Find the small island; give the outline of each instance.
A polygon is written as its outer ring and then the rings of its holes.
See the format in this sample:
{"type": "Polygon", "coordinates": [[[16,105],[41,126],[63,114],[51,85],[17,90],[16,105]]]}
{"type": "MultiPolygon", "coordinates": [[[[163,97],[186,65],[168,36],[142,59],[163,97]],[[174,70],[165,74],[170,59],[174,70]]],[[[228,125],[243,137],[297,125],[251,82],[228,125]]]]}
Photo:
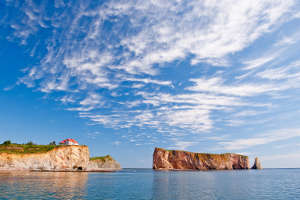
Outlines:
{"type": "MultiPolygon", "coordinates": [[[[194,153],[185,151],[173,150],[168,150],[161,148],[155,148],[153,155],[153,169],[158,170],[227,170],[246,169],[250,169],[248,156],[238,154],[230,153],[220,154],[198,153],[194,153]]],[[[255,163],[252,169],[261,169],[261,167],[258,158],[256,158],[255,163]],[[259,168],[257,166],[259,162],[259,168]]]]}
{"type": "Polygon", "coordinates": [[[90,158],[89,148],[85,145],[80,145],[73,139],[67,139],[62,141],[57,146],[54,141],[47,145],[38,145],[31,142],[25,144],[21,144],[11,143],[10,141],[6,141],[0,145],[0,170],[19,170],[42,171],[78,171],[97,172],[116,171],[121,169],[120,164],[114,160],[111,156],[95,157],[90,158]]]}
{"type": "Polygon", "coordinates": [[[120,164],[113,159],[110,155],[105,155],[107,156],[97,157],[91,157],[89,160],[88,171],[96,171],[94,172],[101,171],[113,171],[121,169],[120,164]]]}

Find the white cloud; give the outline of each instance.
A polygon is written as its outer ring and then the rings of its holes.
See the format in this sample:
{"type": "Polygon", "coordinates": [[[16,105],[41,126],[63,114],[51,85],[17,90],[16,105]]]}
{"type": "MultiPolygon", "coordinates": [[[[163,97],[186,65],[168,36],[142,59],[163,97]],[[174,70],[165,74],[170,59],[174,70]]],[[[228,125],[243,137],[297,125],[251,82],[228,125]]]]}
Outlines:
{"type": "Polygon", "coordinates": [[[274,80],[278,80],[289,79],[289,80],[294,79],[299,79],[300,77],[300,72],[299,68],[300,66],[300,62],[298,61],[296,61],[286,66],[282,66],[280,67],[267,69],[263,71],[257,73],[256,76],[257,76],[264,79],[274,80]]]}
{"type": "Polygon", "coordinates": [[[245,122],[247,121],[236,119],[229,119],[231,120],[227,120],[226,122],[228,126],[232,126],[233,127],[237,126],[241,126],[247,123],[245,122]]]}
{"type": "Polygon", "coordinates": [[[226,150],[235,150],[246,149],[254,146],[267,144],[270,143],[289,139],[297,137],[300,137],[300,129],[281,129],[283,130],[278,130],[270,132],[265,134],[261,134],[257,137],[248,138],[242,139],[237,139],[230,141],[223,142],[219,142],[219,146],[220,145],[226,150]]]}
{"type": "Polygon", "coordinates": [[[146,84],[155,84],[165,86],[171,86],[172,84],[172,82],[170,81],[165,81],[157,80],[146,78],[135,78],[126,77],[125,76],[124,81],[142,82],[146,84]]]}
{"type": "Polygon", "coordinates": [[[99,136],[101,133],[97,131],[94,132],[91,132],[87,133],[87,137],[90,139],[96,139],[98,135],[99,136]]]}
{"type": "Polygon", "coordinates": [[[266,113],[266,111],[249,110],[244,110],[239,112],[238,112],[233,115],[235,117],[242,117],[255,116],[266,113]]]}
{"type": "MultiPolygon", "coordinates": [[[[90,120],[94,124],[101,124],[111,128],[148,127],[155,128],[159,133],[167,132],[174,135],[182,134],[183,129],[193,133],[207,132],[213,129],[217,117],[212,117],[215,111],[222,112],[232,111],[236,108],[248,107],[252,108],[263,104],[248,99],[262,95],[266,95],[286,89],[272,82],[235,82],[225,75],[216,73],[214,77],[209,78],[203,77],[190,79],[189,73],[187,80],[179,80],[187,84],[193,81],[194,86],[176,87],[175,75],[160,77],[162,68],[173,66],[173,62],[184,61],[202,70],[200,62],[208,65],[232,67],[230,57],[236,53],[246,48],[262,35],[270,32],[292,18],[290,10],[296,2],[292,0],[238,1],[231,0],[213,1],[209,0],[199,1],[116,1],[112,0],[91,8],[86,4],[75,4],[70,6],[63,3],[56,3],[53,15],[48,16],[42,8],[33,5],[35,9],[23,10],[28,19],[28,27],[23,23],[11,25],[15,33],[24,36],[17,36],[26,39],[35,34],[39,29],[49,27],[50,38],[44,41],[46,54],[36,66],[30,66],[24,71],[26,75],[19,81],[30,87],[37,87],[40,91],[48,93],[60,91],[64,93],[60,100],[69,105],[68,110],[79,111],[79,116],[90,120]]],[[[256,70],[277,58],[278,54],[267,55],[263,57],[245,62],[246,70],[256,70]]],[[[267,79],[270,72],[266,71],[256,75],[267,79]]],[[[184,148],[193,143],[182,142],[178,145],[184,148]]],[[[278,71],[277,76],[277,80],[284,71],[278,71]]],[[[240,121],[231,120],[231,126],[240,121]]]]}
{"type": "Polygon", "coordinates": [[[287,70],[289,69],[283,68],[278,68],[274,69],[268,69],[258,73],[257,74],[258,77],[266,79],[275,80],[285,79],[289,77],[291,75],[287,73],[287,70]]]}
{"type": "Polygon", "coordinates": [[[193,108],[195,109],[179,110],[174,110],[167,112],[165,117],[162,118],[165,119],[169,126],[173,126],[183,128],[181,129],[186,129],[197,130],[197,132],[201,132],[210,130],[213,126],[212,125],[212,121],[210,118],[210,111],[206,109],[197,109],[193,108]]]}
{"type": "Polygon", "coordinates": [[[66,96],[61,97],[59,100],[60,101],[64,104],[71,103],[75,103],[76,101],[76,99],[74,97],[66,95],[66,96]]]}
{"type": "Polygon", "coordinates": [[[291,160],[297,159],[298,161],[300,158],[300,152],[296,152],[294,153],[278,154],[273,155],[269,156],[264,156],[260,159],[263,159],[265,161],[271,161],[269,160],[279,161],[279,160],[283,163],[285,163],[281,160],[286,160],[286,159],[290,161],[291,160]]]}
{"type": "Polygon", "coordinates": [[[102,103],[102,101],[100,100],[102,100],[100,95],[93,93],[91,94],[86,98],[83,100],[79,102],[79,104],[84,106],[97,105],[101,105],[102,103]]]}
{"type": "Polygon", "coordinates": [[[227,140],[229,135],[225,134],[221,136],[216,136],[204,137],[205,142],[206,140],[221,141],[227,140]]]}
{"type": "Polygon", "coordinates": [[[262,93],[267,92],[279,90],[280,89],[274,86],[275,85],[265,84],[250,84],[252,83],[233,85],[225,85],[223,80],[218,77],[214,77],[216,78],[205,79],[201,78],[195,79],[191,79],[189,80],[197,84],[194,84],[196,85],[187,88],[188,90],[195,91],[209,92],[219,94],[231,95],[236,96],[251,96],[258,95],[262,93]]]}
{"type": "MultiPolygon", "coordinates": [[[[104,105],[104,104],[103,100],[101,96],[95,93],[90,93],[87,97],[79,102],[80,107],[73,108],[69,108],[68,110],[73,111],[89,111],[100,107],[104,105]]],[[[70,100],[68,99],[63,99],[66,100],[70,100]]],[[[73,100],[72,98],[71,100],[73,100]]]]}
{"type": "Polygon", "coordinates": [[[279,40],[273,45],[276,47],[285,47],[290,46],[295,44],[300,41],[299,40],[300,32],[298,28],[295,32],[296,33],[290,34],[291,35],[281,37],[280,40],[279,40]]]}
{"type": "Polygon", "coordinates": [[[9,85],[11,86],[7,86],[3,88],[3,91],[8,91],[12,90],[15,86],[16,85],[9,85]]]}
{"type": "MultiPolygon", "coordinates": [[[[145,66],[150,66],[155,63],[171,62],[172,60],[184,58],[188,53],[195,55],[195,59],[193,59],[192,64],[207,60],[212,63],[214,59],[219,60],[229,53],[233,53],[242,49],[257,38],[263,33],[268,31],[276,21],[276,24],[293,3],[292,1],[272,1],[242,2],[237,2],[223,1],[219,2],[197,1],[189,1],[185,7],[181,3],[175,2],[169,2],[169,10],[167,13],[164,6],[166,2],[157,1],[157,4],[152,5],[149,3],[141,7],[137,6],[133,6],[132,10],[136,9],[135,14],[139,15],[139,11],[143,11],[143,18],[149,13],[148,6],[157,11],[155,16],[152,9],[150,13],[152,17],[151,24],[143,24],[146,28],[131,38],[126,38],[122,43],[137,55],[142,56],[135,59],[131,59],[129,63],[125,64],[127,72],[134,73],[137,71],[138,65],[145,66]],[[186,8],[190,9],[190,11],[178,17],[177,12],[186,8]]],[[[135,22],[139,20],[137,16],[135,22]]]]}
{"type": "Polygon", "coordinates": [[[262,66],[263,66],[268,63],[275,59],[278,55],[272,55],[268,56],[262,57],[255,59],[246,61],[243,63],[247,66],[243,68],[246,70],[251,70],[256,69],[262,66]]]}
{"type": "Polygon", "coordinates": [[[289,37],[285,37],[283,38],[279,41],[276,43],[275,42],[275,46],[282,46],[291,45],[297,42],[298,38],[289,37]]]}
{"type": "Polygon", "coordinates": [[[184,141],[174,140],[174,145],[172,146],[167,147],[170,149],[183,150],[187,149],[188,147],[193,146],[197,144],[197,142],[189,141],[184,141]]]}
{"type": "MultiPolygon", "coordinates": [[[[269,31],[275,23],[279,23],[281,18],[288,18],[285,14],[293,4],[292,0],[283,1],[277,0],[271,0],[250,2],[225,0],[220,2],[208,1],[190,1],[186,2],[176,1],[164,1],[146,2],[142,1],[132,2],[123,1],[119,2],[111,1],[91,10],[87,10],[74,6],[74,10],[78,8],[77,15],[72,19],[63,20],[67,13],[60,14],[61,25],[67,30],[62,33],[54,32],[53,39],[49,41],[48,54],[39,66],[40,76],[31,77],[32,80],[40,79],[48,75],[52,77],[42,81],[59,84],[56,78],[68,79],[73,77],[77,79],[77,83],[84,86],[92,85],[111,89],[117,87],[119,81],[113,79],[114,75],[108,69],[118,69],[133,74],[155,74],[159,72],[152,64],[162,64],[180,59],[184,59],[189,55],[195,55],[192,64],[199,62],[218,63],[222,60],[221,65],[226,64],[226,55],[243,49],[265,32],[269,31]],[[86,17],[91,19],[86,28],[87,32],[80,41],[73,39],[83,30],[79,22],[86,17]],[[116,17],[118,22],[112,24],[113,32],[107,32],[103,31],[104,22],[111,17],[116,17]],[[121,29],[120,24],[128,24],[127,30],[121,29]],[[126,15],[129,23],[125,20],[121,21],[126,15]],[[123,51],[117,50],[122,46],[123,51]],[[178,15],[179,11],[183,14],[178,15]]],[[[36,21],[41,18],[25,10],[31,21],[36,21]]],[[[48,87],[44,91],[54,90],[58,87],[48,87]]],[[[45,87],[50,85],[44,83],[45,87]]]]}

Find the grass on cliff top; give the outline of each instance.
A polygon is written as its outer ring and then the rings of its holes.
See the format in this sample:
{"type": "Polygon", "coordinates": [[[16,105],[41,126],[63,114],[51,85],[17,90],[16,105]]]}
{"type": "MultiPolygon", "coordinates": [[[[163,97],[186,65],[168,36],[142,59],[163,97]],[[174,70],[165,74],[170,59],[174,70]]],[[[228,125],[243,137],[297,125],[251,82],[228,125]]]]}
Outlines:
{"type": "Polygon", "coordinates": [[[95,157],[91,157],[90,160],[92,161],[99,160],[103,161],[108,160],[113,160],[113,159],[110,155],[106,155],[106,156],[95,157]]]}
{"type": "Polygon", "coordinates": [[[44,145],[26,144],[0,144],[0,153],[4,153],[21,154],[39,153],[44,153],[49,151],[58,146],[54,145],[44,145]]]}

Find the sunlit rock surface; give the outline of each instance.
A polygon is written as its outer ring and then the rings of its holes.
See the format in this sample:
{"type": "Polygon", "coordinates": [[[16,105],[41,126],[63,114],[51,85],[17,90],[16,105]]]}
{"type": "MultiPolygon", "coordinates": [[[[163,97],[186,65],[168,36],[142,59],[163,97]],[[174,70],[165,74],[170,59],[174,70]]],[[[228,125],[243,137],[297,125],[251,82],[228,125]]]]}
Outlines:
{"type": "Polygon", "coordinates": [[[262,169],[262,166],[259,159],[256,157],[254,163],[254,164],[251,169],[262,169]]]}
{"type": "Polygon", "coordinates": [[[160,170],[224,170],[245,169],[249,169],[249,163],[248,156],[245,156],[237,154],[230,153],[222,154],[214,154],[198,153],[194,153],[183,151],[171,150],[167,150],[160,148],[155,148],[153,156],[153,169],[160,170]]]}
{"type": "Polygon", "coordinates": [[[110,156],[108,155],[109,156],[102,157],[99,159],[95,159],[91,158],[88,165],[88,171],[109,171],[120,170],[121,168],[120,164],[116,161],[110,156]]]}
{"type": "Polygon", "coordinates": [[[0,170],[26,170],[49,171],[111,171],[119,169],[121,166],[112,164],[117,161],[111,160],[104,160],[100,162],[90,161],[90,157],[89,150],[87,146],[58,146],[53,149],[47,152],[41,153],[28,153],[24,154],[14,153],[0,153],[0,170]]]}

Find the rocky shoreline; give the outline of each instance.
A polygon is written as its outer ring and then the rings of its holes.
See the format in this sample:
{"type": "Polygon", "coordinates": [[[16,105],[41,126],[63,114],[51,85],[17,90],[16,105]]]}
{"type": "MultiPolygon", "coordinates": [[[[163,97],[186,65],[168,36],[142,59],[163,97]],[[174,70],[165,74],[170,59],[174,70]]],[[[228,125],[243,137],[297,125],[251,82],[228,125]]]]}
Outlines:
{"type": "Polygon", "coordinates": [[[116,171],[122,169],[119,163],[109,156],[101,157],[96,157],[99,159],[90,159],[89,150],[87,146],[73,145],[69,145],[67,146],[58,146],[47,152],[39,153],[28,153],[24,154],[18,153],[8,153],[4,152],[0,153],[0,171],[23,171],[60,172],[109,172],[116,171]]]}

